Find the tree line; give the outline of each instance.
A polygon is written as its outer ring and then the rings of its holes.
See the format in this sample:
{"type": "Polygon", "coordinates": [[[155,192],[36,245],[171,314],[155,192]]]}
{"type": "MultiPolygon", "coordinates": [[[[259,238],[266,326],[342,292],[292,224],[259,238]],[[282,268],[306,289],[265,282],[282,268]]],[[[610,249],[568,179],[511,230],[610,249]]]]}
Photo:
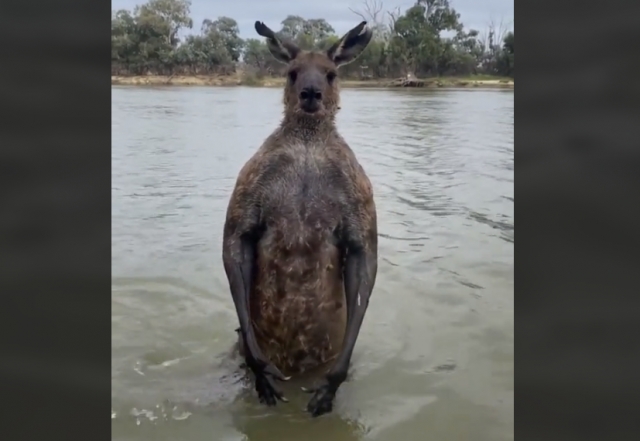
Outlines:
{"type": "MultiPolygon", "coordinates": [[[[362,7],[352,12],[369,23],[375,33],[370,44],[356,61],[341,68],[341,75],[352,78],[388,78],[411,75],[419,77],[482,74],[514,77],[514,32],[490,23],[487,30],[481,34],[478,30],[465,30],[460,16],[447,0],[418,0],[403,13],[398,9],[387,11],[380,0],[364,0],[362,7]]],[[[284,67],[272,58],[263,39],[256,38],[240,39],[238,23],[233,18],[221,16],[214,20],[206,19],[202,22],[198,33],[179,38],[179,31],[195,27],[190,15],[191,0],[151,0],[132,9],[114,11],[112,18],[112,75],[169,75],[232,74],[239,70],[261,76],[282,74],[284,67]]],[[[332,26],[323,18],[309,19],[289,14],[280,24],[279,36],[292,40],[304,49],[326,49],[339,38],[332,26]]]]}

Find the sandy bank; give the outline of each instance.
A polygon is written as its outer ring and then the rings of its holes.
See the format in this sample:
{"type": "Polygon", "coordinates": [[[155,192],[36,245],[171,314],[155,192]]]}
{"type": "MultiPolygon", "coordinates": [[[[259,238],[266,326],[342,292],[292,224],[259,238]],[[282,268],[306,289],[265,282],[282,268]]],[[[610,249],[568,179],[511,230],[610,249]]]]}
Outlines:
{"type": "MultiPolygon", "coordinates": [[[[239,76],[208,76],[204,75],[182,76],[111,76],[112,85],[153,86],[221,86],[226,87],[235,86],[280,87],[284,86],[284,78],[269,78],[245,80],[239,76]]],[[[467,77],[461,78],[451,77],[449,78],[432,78],[424,80],[424,87],[441,88],[479,87],[486,88],[514,88],[514,80],[498,78],[494,79],[467,77]]],[[[341,87],[348,88],[364,88],[368,87],[379,88],[393,87],[391,78],[367,81],[349,80],[341,80],[341,87]]]]}

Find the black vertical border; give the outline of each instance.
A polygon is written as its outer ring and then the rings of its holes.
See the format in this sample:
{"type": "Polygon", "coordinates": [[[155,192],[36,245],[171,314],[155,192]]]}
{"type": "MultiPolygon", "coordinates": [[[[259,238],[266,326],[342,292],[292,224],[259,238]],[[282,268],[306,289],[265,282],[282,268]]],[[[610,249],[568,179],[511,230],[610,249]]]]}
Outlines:
{"type": "Polygon", "coordinates": [[[518,64],[516,92],[515,179],[518,240],[515,248],[516,312],[515,440],[638,440],[640,421],[636,412],[640,388],[636,372],[640,317],[640,149],[638,99],[637,61],[640,29],[640,3],[618,1],[602,4],[588,2],[543,0],[517,3],[518,64]]]}
{"type": "Polygon", "coordinates": [[[96,441],[110,439],[111,275],[111,218],[110,3],[69,0],[50,2],[25,1],[0,4],[0,33],[2,40],[0,63],[0,262],[0,371],[2,380],[0,420],[4,439],[75,439],[96,441]]]}

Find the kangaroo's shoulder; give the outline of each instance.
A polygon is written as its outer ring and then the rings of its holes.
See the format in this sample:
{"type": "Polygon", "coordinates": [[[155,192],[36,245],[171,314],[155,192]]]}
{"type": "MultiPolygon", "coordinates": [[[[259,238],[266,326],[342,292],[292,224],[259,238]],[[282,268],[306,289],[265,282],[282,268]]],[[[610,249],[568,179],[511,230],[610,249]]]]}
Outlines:
{"type": "Polygon", "coordinates": [[[364,200],[373,197],[373,190],[371,182],[368,176],[353,150],[344,138],[340,135],[336,133],[335,138],[330,141],[329,148],[335,163],[339,165],[343,173],[352,185],[353,197],[364,200]]]}

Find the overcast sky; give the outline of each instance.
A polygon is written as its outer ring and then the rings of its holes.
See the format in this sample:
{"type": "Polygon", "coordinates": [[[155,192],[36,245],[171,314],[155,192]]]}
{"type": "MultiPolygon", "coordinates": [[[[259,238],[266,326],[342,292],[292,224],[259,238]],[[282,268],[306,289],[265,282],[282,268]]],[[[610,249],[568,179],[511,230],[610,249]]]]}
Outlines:
{"type": "MultiPolygon", "coordinates": [[[[194,31],[198,32],[204,18],[214,19],[220,16],[230,16],[238,22],[242,38],[257,38],[253,25],[256,20],[262,21],[275,30],[280,29],[280,22],[288,15],[299,15],[306,19],[325,18],[340,35],[359,23],[360,18],[347,8],[360,9],[363,0],[192,0],[191,16],[194,21],[194,31]]],[[[497,26],[501,20],[511,29],[513,28],[514,6],[513,0],[449,0],[451,4],[461,16],[461,20],[467,29],[485,30],[492,17],[497,26]]],[[[403,11],[414,4],[414,0],[383,0],[384,10],[391,10],[399,6],[403,11]]],[[[135,5],[145,3],[147,0],[112,0],[112,9],[132,9],[135,5]]]]}

